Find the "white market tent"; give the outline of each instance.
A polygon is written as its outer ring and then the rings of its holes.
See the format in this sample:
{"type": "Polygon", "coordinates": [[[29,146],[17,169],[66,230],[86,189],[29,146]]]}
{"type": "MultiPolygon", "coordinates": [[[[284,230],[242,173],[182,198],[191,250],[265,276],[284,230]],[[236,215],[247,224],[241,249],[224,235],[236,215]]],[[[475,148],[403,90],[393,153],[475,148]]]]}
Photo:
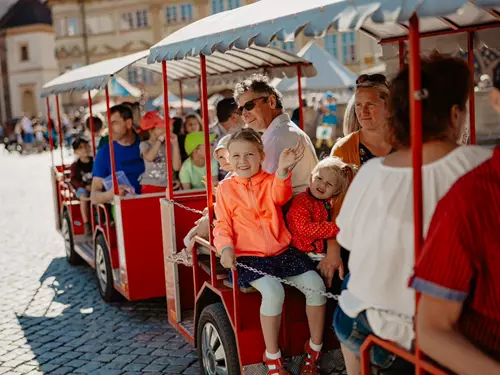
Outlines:
{"type": "MultiPolygon", "coordinates": [[[[261,72],[273,77],[294,77],[297,73],[296,65],[300,65],[302,75],[307,77],[317,74],[314,66],[309,62],[293,54],[274,48],[253,47],[244,49],[235,49],[229,54],[215,53],[207,59],[208,83],[222,81],[232,75],[249,74],[253,72],[261,72]]],[[[130,66],[134,66],[160,73],[162,69],[160,64],[147,64],[146,61],[149,51],[147,50],[129,55],[95,63],[65,73],[45,84],[42,89],[42,97],[73,91],[86,91],[103,89],[117,73],[130,66]]],[[[194,58],[168,63],[168,81],[198,81],[200,74],[199,58],[194,58]]]]}
{"type": "MultiPolygon", "coordinates": [[[[322,92],[330,90],[342,90],[351,88],[355,86],[356,74],[351,71],[339,62],[336,58],[320,47],[314,41],[310,41],[299,51],[297,55],[313,63],[317,71],[317,75],[313,77],[304,77],[301,82],[303,92],[322,92]]],[[[282,93],[297,92],[298,88],[298,83],[296,79],[287,79],[276,80],[273,82],[278,90],[282,93]]]]}
{"type": "MultiPolygon", "coordinates": [[[[379,40],[397,53],[398,47],[393,44],[398,38],[408,38],[409,18],[415,13],[419,16],[421,36],[425,37],[437,31],[451,34],[473,27],[481,30],[477,32],[478,38],[492,47],[499,46],[498,31],[490,27],[499,24],[500,0],[307,0],[262,0],[249,5],[210,16],[193,23],[171,34],[151,48],[148,59],[149,63],[165,60],[176,60],[189,59],[201,53],[208,57],[216,53],[230,51],[236,48],[243,49],[252,46],[269,46],[274,40],[287,41],[293,40],[300,32],[307,37],[316,37],[324,35],[328,29],[333,28],[341,32],[352,30],[359,30],[379,40]]],[[[457,43],[464,48],[463,39],[453,44],[442,42],[449,35],[444,35],[428,43],[422,40],[422,51],[437,48],[444,52],[456,49],[457,43]]]]}

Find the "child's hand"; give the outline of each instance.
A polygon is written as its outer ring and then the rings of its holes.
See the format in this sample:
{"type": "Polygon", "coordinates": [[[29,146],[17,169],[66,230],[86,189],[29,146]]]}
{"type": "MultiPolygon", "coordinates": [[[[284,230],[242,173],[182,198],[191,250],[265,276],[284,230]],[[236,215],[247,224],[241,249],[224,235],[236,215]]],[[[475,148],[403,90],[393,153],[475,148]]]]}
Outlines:
{"type": "Polygon", "coordinates": [[[286,175],[289,169],[291,169],[301,160],[304,155],[305,147],[303,141],[300,136],[297,145],[293,148],[288,148],[283,151],[280,156],[279,161],[278,170],[280,175],[286,175]]]}
{"type": "Polygon", "coordinates": [[[234,249],[232,248],[226,248],[222,253],[221,260],[221,264],[224,268],[229,269],[236,269],[235,262],[235,258],[234,249]]]}
{"type": "Polygon", "coordinates": [[[340,279],[343,280],[344,278],[344,268],[342,260],[340,254],[340,246],[336,240],[327,240],[328,247],[327,248],[327,252],[323,260],[320,261],[317,268],[322,276],[325,280],[328,287],[331,287],[333,278],[336,270],[338,270],[340,279]]]}

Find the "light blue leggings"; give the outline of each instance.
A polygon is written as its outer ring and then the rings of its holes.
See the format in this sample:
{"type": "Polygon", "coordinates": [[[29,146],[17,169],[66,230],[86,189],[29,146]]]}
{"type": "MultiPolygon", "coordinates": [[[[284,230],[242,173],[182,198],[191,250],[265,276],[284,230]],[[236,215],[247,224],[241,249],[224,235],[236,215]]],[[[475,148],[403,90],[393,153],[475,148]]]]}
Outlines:
{"type": "MultiPolygon", "coordinates": [[[[250,282],[250,285],[259,291],[262,296],[262,301],[260,311],[261,314],[265,316],[276,316],[281,314],[285,295],[283,285],[278,281],[266,276],[250,282]]],[[[315,290],[320,290],[324,292],[326,289],[323,281],[317,272],[312,270],[296,276],[285,277],[285,279],[298,285],[315,290]]],[[[303,292],[306,297],[306,304],[309,306],[323,306],[326,302],[326,298],[318,293],[308,292],[303,292]]]]}

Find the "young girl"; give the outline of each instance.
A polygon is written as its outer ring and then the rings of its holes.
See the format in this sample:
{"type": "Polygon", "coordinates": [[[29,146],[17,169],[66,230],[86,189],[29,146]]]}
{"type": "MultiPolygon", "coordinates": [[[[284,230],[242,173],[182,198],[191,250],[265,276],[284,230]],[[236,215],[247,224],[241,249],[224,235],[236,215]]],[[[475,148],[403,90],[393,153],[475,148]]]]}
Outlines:
{"type": "MultiPolygon", "coordinates": [[[[300,141],[294,149],[286,149],[281,153],[277,172],[274,176],[264,172],[260,166],[264,158],[262,139],[254,130],[247,128],[234,133],[228,142],[229,158],[234,174],[220,183],[216,196],[215,214],[217,218],[214,233],[214,244],[221,257],[221,264],[227,268],[234,268],[236,257],[239,263],[247,265],[272,275],[289,280],[301,286],[316,290],[324,291],[325,287],[321,277],[317,274],[313,263],[307,255],[290,246],[292,237],[286,227],[282,212],[282,206],[292,197],[291,170],[303,156],[305,147],[300,141]]],[[[284,290],[281,283],[269,277],[265,277],[238,266],[239,284],[250,284],[262,294],[260,316],[266,349],[263,359],[268,368],[268,374],[277,375],[285,375],[290,373],[285,369],[278,344],[282,307],[284,300],[284,290]]],[[[311,338],[305,345],[306,356],[300,373],[318,374],[317,364],[322,346],[326,299],[318,293],[304,292],[306,296],[306,310],[311,334],[311,338]]]]}
{"type": "MultiPolygon", "coordinates": [[[[159,117],[158,112],[152,111],[145,114],[140,122],[140,127],[142,132],[149,132],[149,139],[140,143],[140,152],[145,164],[145,172],[140,176],[141,190],[142,194],[154,193],[159,192],[164,192],[167,186],[166,160],[165,143],[165,123],[163,119],[159,117]]],[[[172,156],[172,162],[174,171],[179,171],[181,167],[181,160],[179,147],[176,135],[171,132],[172,156]]],[[[181,187],[177,180],[174,184],[174,189],[181,187]]]]}
{"type": "Polygon", "coordinates": [[[344,275],[344,270],[340,254],[340,247],[336,244],[335,239],[339,229],[332,220],[334,201],[342,196],[346,191],[358,167],[343,162],[337,157],[327,157],[318,163],[312,172],[308,189],[295,197],[287,214],[288,228],[292,235],[292,245],[301,251],[307,253],[312,259],[320,261],[319,268],[321,273],[327,280],[327,285],[331,285],[335,270],[338,269],[340,280],[344,275]],[[328,267],[327,270],[322,261],[328,251],[328,256],[333,258],[333,263],[337,268],[328,267]]]}
{"type": "Polygon", "coordinates": [[[184,146],[187,135],[194,132],[199,132],[203,131],[201,118],[195,113],[191,113],[186,116],[183,124],[181,128],[181,133],[179,137],[179,142],[181,146],[181,155],[182,161],[185,161],[189,156],[186,151],[184,146]]]}

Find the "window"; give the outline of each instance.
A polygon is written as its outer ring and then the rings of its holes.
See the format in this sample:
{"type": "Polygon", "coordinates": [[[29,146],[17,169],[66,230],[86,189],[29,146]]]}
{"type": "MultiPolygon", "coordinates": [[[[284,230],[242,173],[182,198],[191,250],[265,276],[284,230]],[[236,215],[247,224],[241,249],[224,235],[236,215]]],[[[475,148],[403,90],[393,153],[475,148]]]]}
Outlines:
{"type": "Polygon", "coordinates": [[[229,10],[234,9],[240,7],[240,0],[211,0],[212,8],[212,13],[214,14],[222,12],[226,10],[229,10]]]}
{"type": "Polygon", "coordinates": [[[87,34],[92,35],[103,33],[109,33],[114,31],[113,18],[109,15],[102,15],[98,16],[92,16],[87,18],[86,20],[87,34]]]}
{"type": "Polygon", "coordinates": [[[338,59],[338,35],[334,34],[329,34],[324,37],[324,42],[325,50],[337,59],[338,59]]]}
{"type": "Polygon", "coordinates": [[[141,84],[154,84],[156,81],[156,76],[154,72],[147,70],[133,67],[129,67],[127,73],[127,78],[128,82],[134,85],[141,84]]]}
{"type": "Polygon", "coordinates": [[[184,21],[191,21],[193,18],[193,9],[192,4],[182,4],[181,7],[181,20],[184,21]]]}
{"type": "Polygon", "coordinates": [[[136,68],[132,67],[130,67],[129,69],[128,67],[127,78],[128,82],[132,84],[137,84],[138,82],[138,72],[136,68]]]}
{"type": "Polygon", "coordinates": [[[136,14],[137,28],[141,28],[148,27],[148,11],[146,10],[140,10],[136,12],[136,14]]]}
{"type": "Polygon", "coordinates": [[[165,20],[166,24],[169,24],[178,22],[177,15],[177,6],[167,6],[165,10],[165,20]]]}
{"type": "Polygon", "coordinates": [[[224,11],[224,0],[212,0],[212,13],[214,14],[219,13],[224,11]]]}
{"type": "Polygon", "coordinates": [[[238,0],[227,0],[227,9],[229,10],[234,9],[240,7],[240,1],[238,0]]]}
{"type": "Polygon", "coordinates": [[[29,55],[28,46],[26,45],[22,45],[20,48],[20,59],[23,63],[23,61],[28,61],[29,59],[29,55]]]}
{"type": "Polygon", "coordinates": [[[149,26],[148,15],[148,11],[145,9],[141,10],[134,12],[130,12],[122,14],[120,29],[124,30],[130,30],[140,28],[145,28],[149,26]]]}
{"type": "Polygon", "coordinates": [[[78,21],[76,18],[66,19],[66,35],[69,36],[73,36],[79,34],[78,25],[78,21]]]}
{"type": "Polygon", "coordinates": [[[271,44],[272,47],[278,48],[291,53],[295,53],[295,42],[285,42],[273,41],[271,44]]]}
{"type": "Polygon", "coordinates": [[[354,32],[351,32],[347,33],[343,33],[342,36],[342,40],[343,60],[344,64],[347,63],[352,63],[356,61],[357,61],[356,50],[355,38],[355,34],[354,32]]]}

